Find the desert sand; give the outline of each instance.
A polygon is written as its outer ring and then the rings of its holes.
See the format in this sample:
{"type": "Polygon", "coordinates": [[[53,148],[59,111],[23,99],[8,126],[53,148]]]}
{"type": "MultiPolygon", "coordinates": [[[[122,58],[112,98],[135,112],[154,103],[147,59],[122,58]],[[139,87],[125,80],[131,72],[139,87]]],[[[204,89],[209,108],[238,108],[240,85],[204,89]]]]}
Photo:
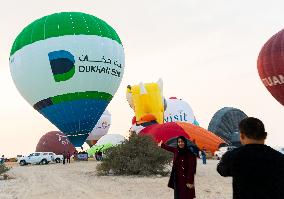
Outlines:
{"type": "MultiPolygon", "coordinates": [[[[15,166],[7,173],[14,179],[6,180],[0,180],[0,199],[64,199],[75,199],[79,198],[86,199],[147,199],[173,199],[173,190],[167,187],[168,177],[158,177],[160,176],[148,177],[118,176],[96,176],[96,161],[89,161],[87,162],[72,162],[66,165],[60,164],[37,165],[21,166],[15,166]]],[[[201,161],[198,161],[198,165],[196,177],[196,194],[198,199],[227,199],[232,198],[232,178],[222,178],[216,171],[217,160],[209,160],[207,165],[202,165],[201,161]]]]}

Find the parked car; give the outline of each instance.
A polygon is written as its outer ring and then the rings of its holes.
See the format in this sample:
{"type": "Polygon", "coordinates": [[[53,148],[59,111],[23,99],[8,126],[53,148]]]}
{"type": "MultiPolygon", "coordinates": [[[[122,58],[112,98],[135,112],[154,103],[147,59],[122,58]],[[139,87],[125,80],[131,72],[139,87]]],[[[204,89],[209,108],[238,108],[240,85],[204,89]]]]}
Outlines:
{"type": "Polygon", "coordinates": [[[234,149],[238,147],[232,146],[227,146],[225,147],[220,147],[216,152],[215,150],[214,155],[217,159],[221,159],[222,157],[226,152],[234,149]]]}
{"type": "Polygon", "coordinates": [[[84,151],[85,152],[79,152],[76,156],[76,160],[87,161],[88,161],[88,153],[84,151]]]}
{"type": "Polygon", "coordinates": [[[34,152],[36,153],[32,153],[27,156],[20,157],[18,160],[18,163],[22,166],[29,164],[47,164],[51,162],[53,162],[60,163],[63,158],[63,156],[61,155],[56,155],[55,153],[51,152],[34,152]]]}
{"type": "Polygon", "coordinates": [[[50,152],[50,156],[51,154],[52,153],[53,155],[53,159],[55,160],[52,160],[56,163],[61,163],[59,162],[63,161],[63,155],[57,155],[54,153],[53,152],[50,152]]]}
{"type": "Polygon", "coordinates": [[[17,161],[21,158],[25,156],[22,155],[18,155],[16,156],[17,160],[17,161]]]}

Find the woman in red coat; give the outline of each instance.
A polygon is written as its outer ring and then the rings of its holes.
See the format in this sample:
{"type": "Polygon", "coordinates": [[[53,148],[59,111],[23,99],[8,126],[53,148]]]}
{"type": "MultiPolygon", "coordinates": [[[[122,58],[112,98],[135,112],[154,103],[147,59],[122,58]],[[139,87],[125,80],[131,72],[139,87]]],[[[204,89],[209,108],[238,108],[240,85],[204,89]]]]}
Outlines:
{"type": "Polygon", "coordinates": [[[174,189],[174,199],[191,199],[195,198],[194,176],[196,172],[196,156],[188,149],[186,137],[181,136],[177,138],[177,148],[171,147],[166,145],[161,142],[159,144],[162,148],[173,153],[174,153],[173,165],[171,174],[170,179],[168,185],[169,187],[174,189]]]}

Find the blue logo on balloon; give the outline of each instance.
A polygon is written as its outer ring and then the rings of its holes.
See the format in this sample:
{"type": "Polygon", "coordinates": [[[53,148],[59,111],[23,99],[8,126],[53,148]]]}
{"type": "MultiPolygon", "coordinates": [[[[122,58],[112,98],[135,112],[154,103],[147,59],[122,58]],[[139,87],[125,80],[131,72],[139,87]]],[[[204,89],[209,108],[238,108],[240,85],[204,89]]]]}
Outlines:
{"type": "Polygon", "coordinates": [[[58,50],[60,51],[55,51],[48,53],[48,55],[52,71],[55,81],[57,82],[69,80],[71,78],[72,78],[75,73],[75,64],[74,66],[75,61],[74,57],[70,52],[63,50],[58,50]]]}

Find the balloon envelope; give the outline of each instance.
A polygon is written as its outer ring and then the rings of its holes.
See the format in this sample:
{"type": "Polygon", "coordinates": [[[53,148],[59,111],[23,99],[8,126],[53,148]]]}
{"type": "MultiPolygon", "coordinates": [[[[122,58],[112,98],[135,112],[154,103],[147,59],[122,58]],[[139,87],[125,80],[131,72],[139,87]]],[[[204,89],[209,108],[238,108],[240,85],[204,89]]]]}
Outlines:
{"type": "Polygon", "coordinates": [[[70,154],[74,154],[74,153],[76,149],[68,139],[66,135],[59,131],[51,131],[42,136],[39,141],[36,147],[36,152],[53,152],[56,154],[63,154],[63,152],[70,152],[70,154]]]}
{"type": "Polygon", "coordinates": [[[19,34],[15,40],[10,53],[10,71],[17,88],[23,97],[39,112],[48,119],[64,133],[75,146],[81,146],[84,142],[96,124],[106,107],[113,97],[120,84],[123,75],[124,67],[124,50],[120,39],[114,29],[102,20],[94,16],[88,14],[76,12],[63,12],[46,16],[35,21],[29,25],[19,34]]]}
{"type": "Polygon", "coordinates": [[[183,100],[173,97],[171,98],[166,100],[167,107],[164,113],[164,122],[183,122],[194,123],[195,121],[195,119],[193,111],[191,107],[188,103],[183,100]]]}
{"type": "Polygon", "coordinates": [[[273,96],[276,100],[278,100],[283,106],[284,104],[284,56],[283,58],[284,50],[284,45],[283,41],[284,37],[284,30],[282,30],[276,34],[267,41],[262,48],[259,54],[257,62],[257,67],[259,75],[263,83],[268,90],[273,96]]]}
{"type": "Polygon", "coordinates": [[[181,122],[168,122],[170,123],[158,124],[154,124],[145,128],[144,129],[140,131],[139,135],[149,135],[153,137],[156,142],[160,142],[161,140],[166,143],[166,142],[170,142],[171,140],[176,138],[179,136],[183,136],[199,147],[199,149],[205,148],[213,153],[221,146],[225,144],[226,144],[226,142],[214,134],[198,126],[189,123],[181,122]]]}
{"type": "Polygon", "coordinates": [[[156,119],[158,123],[163,123],[164,116],[163,118],[163,116],[165,104],[164,105],[163,90],[162,81],[160,78],[157,83],[141,83],[138,85],[134,85],[130,86],[130,85],[127,87],[126,98],[130,106],[134,111],[135,112],[136,120],[138,123],[140,121],[142,117],[148,114],[152,114],[156,119]]]}
{"type": "Polygon", "coordinates": [[[98,152],[100,151],[103,152],[108,149],[113,147],[116,145],[108,144],[105,144],[101,145],[97,145],[93,146],[89,149],[87,151],[89,157],[93,156],[98,152]]]}
{"type": "Polygon", "coordinates": [[[97,141],[96,145],[112,144],[113,145],[121,144],[125,139],[125,137],[119,134],[107,134],[103,136],[97,141]]]}
{"type": "Polygon", "coordinates": [[[216,112],[209,123],[208,130],[214,133],[223,139],[229,144],[236,146],[240,146],[241,145],[239,137],[239,122],[243,119],[247,117],[247,115],[242,111],[238,109],[231,107],[224,107],[216,112]]]}
{"type": "Polygon", "coordinates": [[[106,135],[110,127],[111,123],[111,115],[109,111],[107,110],[106,109],[100,118],[96,125],[92,131],[89,135],[86,141],[91,141],[92,145],[96,144],[96,143],[102,136],[106,135]]]}

